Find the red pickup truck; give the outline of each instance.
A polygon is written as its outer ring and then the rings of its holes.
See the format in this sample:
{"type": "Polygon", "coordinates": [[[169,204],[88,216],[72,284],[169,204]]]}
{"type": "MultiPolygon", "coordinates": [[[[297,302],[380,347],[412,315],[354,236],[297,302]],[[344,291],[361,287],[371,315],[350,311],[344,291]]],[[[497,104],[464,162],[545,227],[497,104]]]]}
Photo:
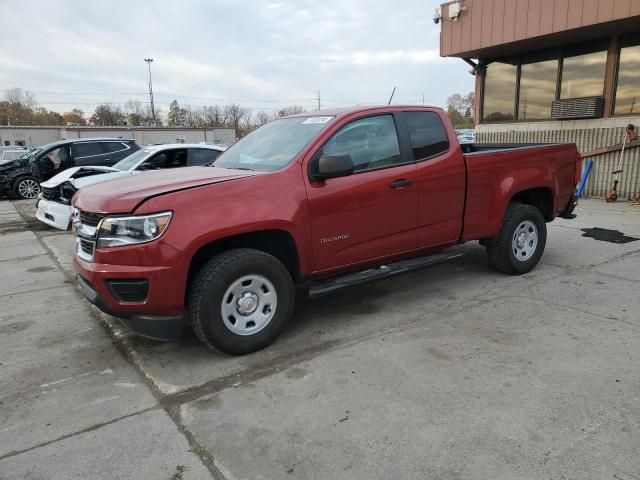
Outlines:
{"type": "Polygon", "coordinates": [[[538,263],[546,243],[546,223],[560,215],[571,217],[575,202],[574,193],[582,165],[574,144],[525,145],[459,144],[453,127],[442,109],[410,106],[385,106],[304,113],[269,122],[234,145],[209,166],[153,172],[83,188],[75,195],[74,229],[78,240],[74,264],[80,286],[86,297],[101,310],[118,317],[136,333],[153,339],[176,340],[187,323],[207,346],[234,355],[260,350],[274,341],[293,313],[296,290],[319,296],[344,287],[439,263],[452,257],[445,248],[476,239],[486,247],[490,264],[509,275],[527,273],[538,263]]]}

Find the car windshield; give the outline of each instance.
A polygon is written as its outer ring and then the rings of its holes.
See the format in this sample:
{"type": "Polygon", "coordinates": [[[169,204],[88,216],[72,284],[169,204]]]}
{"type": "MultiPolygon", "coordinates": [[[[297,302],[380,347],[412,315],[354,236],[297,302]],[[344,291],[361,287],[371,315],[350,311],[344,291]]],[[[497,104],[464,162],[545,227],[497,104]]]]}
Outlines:
{"type": "Polygon", "coordinates": [[[266,124],[256,130],[231,147],[213,162],[212,166],[230,169],[252,170],[266,172],[278,171],[286,167],[309,143],[320,132],[326,128],[334,117],[330,116],[318,116],[314,117],[295,117],[276,120],[266,124]]]}
{"type": "Polygon", "coordinates": [[[19,157],[19,159],[23,159],[32,158],[36,156],[38,154],[43,151],[43,148],[41,146],[40,148],[36,148],[35,150],[25,152],[24,154],[19,157]]]}
{"type": "Polygon", "coordinates": [[[135,152],[116,163],[112,167],[124,171],[130,170],[142,160],[152,154],[155,150],[143,148],[135,152]]]}

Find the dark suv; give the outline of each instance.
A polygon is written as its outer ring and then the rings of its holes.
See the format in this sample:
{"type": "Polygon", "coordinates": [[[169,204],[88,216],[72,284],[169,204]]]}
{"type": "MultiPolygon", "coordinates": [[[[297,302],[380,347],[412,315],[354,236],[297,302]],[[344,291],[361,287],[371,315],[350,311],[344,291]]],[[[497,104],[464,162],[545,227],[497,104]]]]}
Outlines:
{"type": "Polygon", "coordinates": [[[133,140],[120,138],[93,138],[91,139],[75,139],[58,141],[38,148],[13,161],[0,165],[0,196],[4,194],[12,198],[36,198],[40,190],[39,183],[47,180],[58,173],[68,168],[76,166],[110,166],[141,148],[133,140]]]}

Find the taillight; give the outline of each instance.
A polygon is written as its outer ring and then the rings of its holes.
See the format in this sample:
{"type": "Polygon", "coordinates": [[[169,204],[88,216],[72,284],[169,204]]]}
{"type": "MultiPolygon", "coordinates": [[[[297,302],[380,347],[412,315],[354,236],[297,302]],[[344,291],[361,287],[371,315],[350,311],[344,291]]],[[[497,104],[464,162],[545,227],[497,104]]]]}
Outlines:
{"type": "Polygon", "coordinates": [[[581,179],[582,173],[582,158],[579,152],[576,153],[575,166],[575,172],[574,185],[578,185],[581,179]]]}

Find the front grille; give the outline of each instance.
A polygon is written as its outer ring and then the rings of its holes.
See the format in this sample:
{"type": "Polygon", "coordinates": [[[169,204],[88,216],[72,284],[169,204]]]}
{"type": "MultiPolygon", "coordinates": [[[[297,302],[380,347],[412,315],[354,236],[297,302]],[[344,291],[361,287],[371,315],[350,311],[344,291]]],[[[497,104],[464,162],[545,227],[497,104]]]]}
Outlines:
{"type": "Polygon", "coordinates": [[[84,212],[80,212],[79,217],[80,215],[80,220],[81,224],[92,227],[97,227],[100,220],[101,220],[102,216],[96,214],[84,212]]]}
{"type": "Polygon", "coordinates": [[[44,198],[48,200],[57,200],[59,196],[59,192],[60,193],[58,188],[51,188],[41,187],[41,190],[44,198]]]}
{"type": "Polygon", "coordinates": [[[95,242],[91,240],[84,239],[79,237],[79,241],[81,250],[88,255],[92,256],[94,252],[95,242]]]}
{"type": "Polygon", "coordinates": [[[97,228],[98,225],[103,216],[86,212],[79,212],[77,218],[80,222],[74,223],[77,240],[77,248],[76,252],[79,257],[89,261],[93,260],[93,257],[98,233],[97,228]]]}

